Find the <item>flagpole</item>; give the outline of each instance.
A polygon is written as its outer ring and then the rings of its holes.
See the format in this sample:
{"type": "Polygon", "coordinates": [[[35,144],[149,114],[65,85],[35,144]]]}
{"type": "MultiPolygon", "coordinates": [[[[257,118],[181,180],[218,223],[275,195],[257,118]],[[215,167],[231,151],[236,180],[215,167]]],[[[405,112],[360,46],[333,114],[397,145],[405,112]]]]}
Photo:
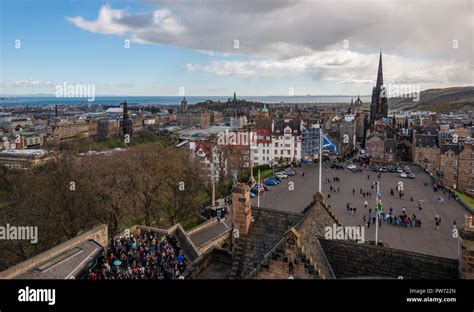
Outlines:
{"type": "Polygon", "coordinates": [[[378,229],[379,217],[378,204],[380,199],[379,198],[379,190],[380,192],[379,185],[379,181],[377,181],[377,186],[376,203],[375,207],[376,217],[376,223],[375,240],[375,245],[378,246],[378,229]]]}
{"type": "Polygon", "coordinates": [[[259,187],[258,188],[257,203],[257,207],[260,207],[260,192],[262,185],[261,187],[260,174],[260,168],[258,171],[258,183],[259,187]]]}
{"type": "Polygon", "coordinates": [[[323,192],[322,191],[322,143],[323,139],[322,130],[322,125],[320,122],[319,135],[320,133],[319,156],[319,193],[323,192]]]}

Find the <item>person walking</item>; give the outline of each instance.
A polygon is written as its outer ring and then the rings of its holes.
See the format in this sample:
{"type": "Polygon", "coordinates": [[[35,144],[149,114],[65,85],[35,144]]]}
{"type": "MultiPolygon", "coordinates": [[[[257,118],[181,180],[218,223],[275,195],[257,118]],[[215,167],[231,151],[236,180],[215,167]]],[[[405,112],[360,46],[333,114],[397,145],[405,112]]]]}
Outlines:
{"type": "Polygon", "coordinates": [[[436,214],[434,219],[437,230],[439,230],[439,226],[441,222],[441,217],[437,214],[436,214]]]}

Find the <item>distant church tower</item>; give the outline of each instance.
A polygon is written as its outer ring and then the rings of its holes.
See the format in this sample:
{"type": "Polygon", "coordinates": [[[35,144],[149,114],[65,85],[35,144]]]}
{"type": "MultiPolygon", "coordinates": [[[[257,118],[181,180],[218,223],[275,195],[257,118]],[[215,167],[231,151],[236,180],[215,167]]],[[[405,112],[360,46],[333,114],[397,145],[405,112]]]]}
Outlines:
{"type": "Polygon", "coordinates": [[[378,69],[377,80],[376,84],[373,88],[372,95],[372,100],[370,108],[370,125],[373,130],[373,128],[376,120],[380,120],[385,117],[386,118],[388,114],[388,104],[384,86],[383,85],[383,81],[382,58],[382,52],[380,52],[379,64],[378,69]]]}
{"type": "Polygon", "coordinates": [[[358,97],[355,102],[354,105],[354,113],[358,113],[362,112],[363,104],[363,102],[361,100],[359,94],[358,97]]]}
{"type": "Polygon", "coordinates": [[[185,97],[184,97],[181,103],[180,107],[182,111],[187,111],[188,109],[188,103],[185,97]]]}
{"type": "Polygon", "coordinates": [[[132,132],[132,120],[129,118],[128,113],[128,105],[126,101],[125,101],[121,104],[123,111],[122,121],[121,123],[122,135],[124,136],[128,134],[131,138],[132,132]]]}
{"type": "Polygon", "coordinates": [[[235,103],[237,100],[236,96],[236,92],[234,92],[234,98],[233,99],[235,103]]]}

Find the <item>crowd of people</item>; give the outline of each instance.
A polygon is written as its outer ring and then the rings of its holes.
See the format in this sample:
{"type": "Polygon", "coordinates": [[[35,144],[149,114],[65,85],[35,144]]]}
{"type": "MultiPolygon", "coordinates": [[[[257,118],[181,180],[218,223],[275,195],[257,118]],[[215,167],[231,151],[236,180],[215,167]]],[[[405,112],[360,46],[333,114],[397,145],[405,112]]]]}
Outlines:
{"type": "MultiPolygon", "coordinates": [[[[375,181],[370,184],[370,190],[364,190],[361,186],[358,191],[354,187],[351,194],[355,197],[358,192],[364,201],[364,211],[368,212],[361,218],[368,229],[369,227],[377,222],[381,227],[383,223],[397,226],[412,227],[421,227],[422,221],[414,212],[410,214],[407,212],[407,208],[403,207],[401,213],[397,214],[395,213],[393,208],[391,206],[388,212],[380,212],[377,219],[377,214],[372,211],[369,204],[368,199],[371,199],[376,190],[377,182],[375,181]]],[[[332,183],[340,184],[340,178],[335,176],[331,178],[326,178],[325,183],[329,185],[330,193],[335,193],[339,192],[339,186],[332,186],[332,183]]],[[[454,196],[451,191],[440,187],[436,182],[432,181],[432,185],[439,191],[441,190],[444,194],[447,194],[449,201],[454,196]]],[[[395,188],[391,188],[390,193],[391,196],[396,196],[403,200],[405,193],[396,186],[395,188]],[[396,189],[398,194],[394,193],[396,189]]],[[[358,209],[348,202],[346,205],[347,213],[353,215],[357,213],[358,209]]],[[[438,230],[442,219],[439,215],[435,215],[433,223],[438,230]]],[[[417,200],[417,209],[422,212],[422,200],[417,200]]],[[[371,181],[371,175],[367,174],[367,180],[371,181]]],[[[377,172],[376,179],[380,179],[380,173],[377,172]]],[[[414,198],[410,197],[410,202],[416,202],[414,198]]],[[[423,186],[428,187],[429,185],[426,181],[423,186]]],[[[456,228],[456,223],[454,220],[453,224],[453,228],[456,228]]],[[[330,194],[328,194],[328,198],[330,198],[330,194]]]]}
{"type": "Polygon", "coordinates": [[[188,260],[179,245],[175,237],[168,235],[161,235],[157,233],[149,231],[144,231],[138,238],[131,235],[128,237],[116,237],[112,239],[110,247],[98,260],[97,266],[89,271],[89,279],[95,280],[100,279],[175,279],[183,278],[182,275],[188,264],[188,260]]]}
{"type": "MultiPolygon", "coordinates": [[[[403,207],[401,213],[396,214],[391,206],[388,212],[386,210],[379,213],[377,221],[377,214],[371,210],[375,205],[375,198],[377,195],[377,183],[382,177],[381,171],[373,174],[363,170],[368,175],[362,175],[364,180],[371,181],[368,189],[359,186],[352,188],[352,196],[360,195],[364,203],[364,207],[359,209],[349,202],[346,205],[347,213],[351,215],[356,215],[361,210],[363,214],[362,221],[368,229],[377,222],[380,227],[383,224],[390,224],[396,226],[409,227],[421,227],[422,221],[420,217],[415,214],[416,210],[423,211],[422,204],[425,200],[419,200],[411,196],[407,199],[412,203],[408,210],[413,209],[408,213],[407,208],[403,207]]],[[[449,201],[454,200],[459,202],[459,197],[451,190],[442,186],[432,177],[431,182],[423,181],[423,186],[427,188],[432,187],[437,194],[437,202],[441,204],[447,199],[449,201]]],[[[341,183],[341,179],[338,175],[323,179],[329,190],[327,197],[329,199],[333,196],[339,196],[339,193],[345,189],[341,183]]],[[[389,192],[391,197],[396,197],[401,200],[405,200],[405,192],[399,185],[395,185],[389,192]]],[[[439,230],[441,222],[441,218],[437,213],[430,223],[439,230]]],[[[452,229],[457,231],[457,225],[454,219],[452,229]]],[[[365,164],[360,164],[361,169],[369,169],[365,164]]],[[[344,164],[334,169],[344,169],[344,164]]],[[[328,171],[329,166],[325,166],[325,171],[328,171]]]]}

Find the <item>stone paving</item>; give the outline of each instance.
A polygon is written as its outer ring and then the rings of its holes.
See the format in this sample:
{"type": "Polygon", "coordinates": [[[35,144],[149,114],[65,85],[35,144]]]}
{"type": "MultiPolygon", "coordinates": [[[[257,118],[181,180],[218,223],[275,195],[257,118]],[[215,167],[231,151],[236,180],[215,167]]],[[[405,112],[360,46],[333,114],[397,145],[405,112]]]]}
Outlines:
{"type": "MultiPolygon", "coordinates": [[[[464,224],[464,215],[469,212],[452,198],[448,201],[448,194],[441,191],[435,192],[431,186],[430,177],[419,168],[415,166],[410,166],[411,170],[416,175],[415,179],[402,178],[396,173],[382,173],[380,183],[384,212],[388,212],[391,206],[394,210],[394,215],[402,214],[402,208],[406,207],[407,215],[412,216],[413,212],[422,222],[421,227],[406,227],[383,223],[379,230],[379,241],[386,243],[389,247],[449,258],[457,258],[458,250],[458,239],[453,238],[453,220],[459,225],[464,224]],[[405,198],[399,200],[396,190],[398,181],[404,182],[405,198]],[[438,231],[434,223],[434,217],[437,213],[442,220],[438,231]],[[418,208],[418,200],[422,200],[422,212],[418,208]],[[444,203],[438,203],[438,196],[444,197],[444,203]],[[396,196],[389,195],[392,187],[396,196]],[[424,182],[429,182],[428,186],[424,186],[424,182]],[[413,197],[413,202],[409,200],[413,197]]],[[[360,193],[360,188],[365,192],[372,191],[372,198],[368,199],[369,208],[374,211],[376,199],[376,191],[371,189],[371,185],[376,180],[376,172],[366,170],[362,172],[354,173],[348,170],[332,169],[323,167],[322,179],[323,183],[322,190],[325,195],[325,199],[340,221],[346,226],[364,226],[363,215],[369,212],[364,207],[364,199],[360,193]],[[326,197],[330,192],[330,185],[324,182],[327,177],[331,180],[331,185],[340,188],[340,192],[332,192],[330,198],[326,197]],[[347,202],[358,209],[355,215],[349,213],[346,208],[347,202]],[[332,182],[334,177],[340,177],[340,183],[332,182]]],[[[311,202],[313,195],[318,191],[318,169],[317,164],[312,164],[307,167],[296,168],[298,175],[289,178],[267,192],[260,197],[260,206],[294,212],[300,212],[311,202]],[[290,181],[294,182],[294,190],[290,190],[289,185],[290,181]],[[301,171],[305,171],[305,177],[301,176],[301,171]]],[[[369,228],[365,227],[365,239],[375,240],[375,227],[373,223],[369,228]]],[[[252,205],[257,206],[257,197],[252,200],[252,205]]]]}

